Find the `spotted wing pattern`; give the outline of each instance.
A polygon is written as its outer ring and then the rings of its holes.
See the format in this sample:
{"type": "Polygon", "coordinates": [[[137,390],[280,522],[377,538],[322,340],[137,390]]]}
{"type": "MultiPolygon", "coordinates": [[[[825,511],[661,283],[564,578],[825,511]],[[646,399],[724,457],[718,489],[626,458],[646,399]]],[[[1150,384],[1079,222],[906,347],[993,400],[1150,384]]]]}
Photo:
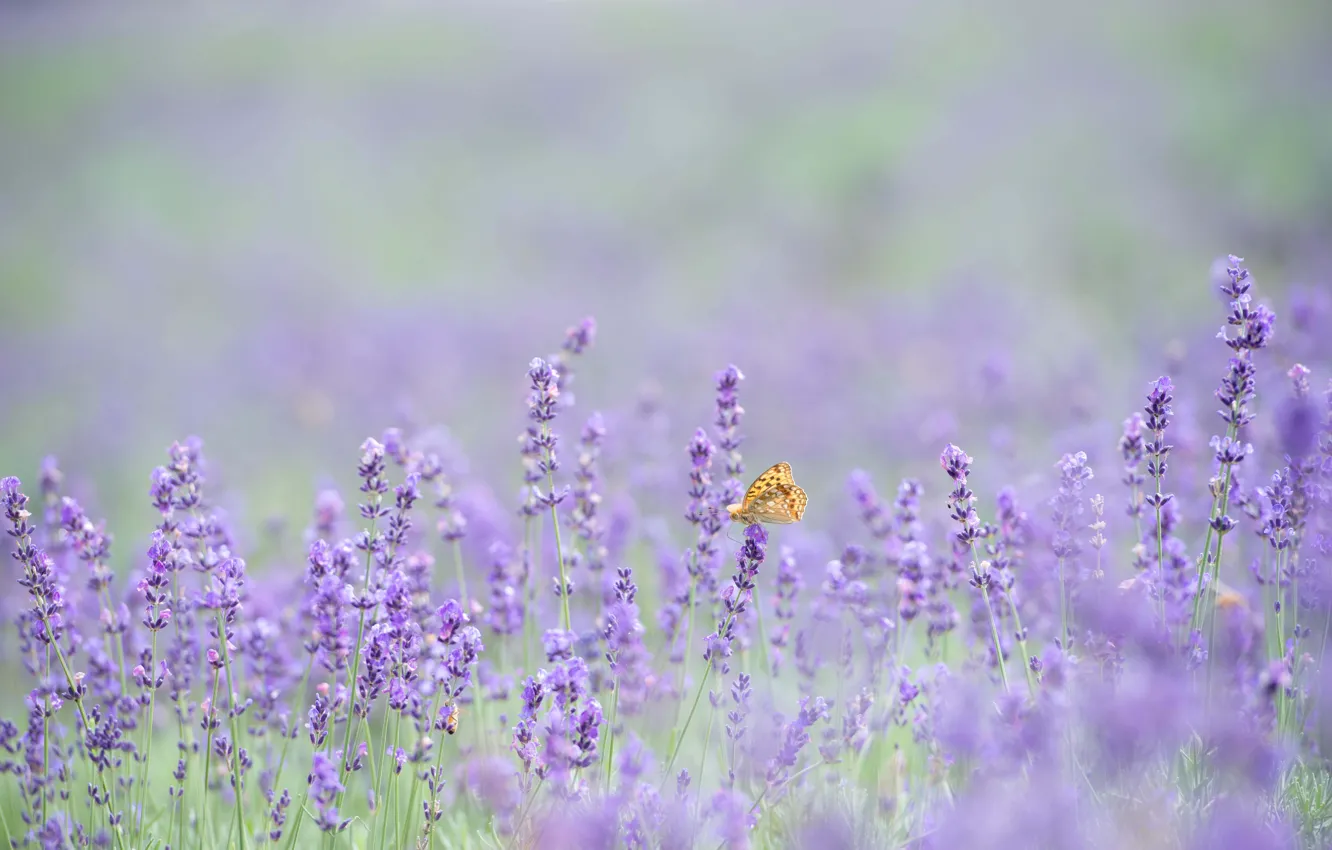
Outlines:
{"type": "Polygon", "coordinates": [[[800,522],[808,500],[805,491],[798,486],[793,484],[779,484],[771,487],[753,501],[747,512],[756,522],[784,524],[800,522]]]}
{"type": "Polygon", "coordinates": [[[747,510],[770,489],[782,484],[794,486],[794,481],[791,466],[786,462],[779,462],[758,476],[748,489],[742,501],[742,509],[747,510]]]}
{"type": "Polygon", "coordinates": [[[731,507],[732,518],[749,524],[758,523],[788,524],[801,521],[808,499],[805,491],[795,484],[789,463],[780,462],[767,470],[757,478],[747,491],[741,505],[731,507]]]}

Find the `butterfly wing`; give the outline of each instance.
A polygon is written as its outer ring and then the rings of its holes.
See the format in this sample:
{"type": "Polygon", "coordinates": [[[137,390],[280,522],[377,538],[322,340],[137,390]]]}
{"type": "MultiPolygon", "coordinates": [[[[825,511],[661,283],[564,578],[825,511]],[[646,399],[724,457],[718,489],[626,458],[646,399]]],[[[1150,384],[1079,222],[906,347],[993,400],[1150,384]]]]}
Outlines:
{"type": "Polygon", "coordinates": [[[776,524],[789,524],[801,521],[808,501],[805,491],[793,483],[779,483],[769,488],[753,499],[747,510],[755,521],[776,524]]]}
{"type": "Polygon", "coordinates": [[[794,481],[790,464],[786,462],[779,462],[758,476],[748,489],[742,501],[742,509],[748,511],[752,509],[753,504],[771,489],[779,485],[787,485],[794,486],[794,481]]]}

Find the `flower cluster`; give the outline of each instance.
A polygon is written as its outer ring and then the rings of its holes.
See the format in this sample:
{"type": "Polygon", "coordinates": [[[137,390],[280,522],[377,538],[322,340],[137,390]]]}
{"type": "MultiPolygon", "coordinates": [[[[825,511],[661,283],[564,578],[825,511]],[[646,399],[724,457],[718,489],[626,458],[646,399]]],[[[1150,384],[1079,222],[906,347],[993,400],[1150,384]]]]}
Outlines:
{"type": "MultiPolygon", "coordinates": [[[[362,442],[341,483],[321,482],[299,508],[304,535],[230,519],[220,506],[250,503],[220,486],[197,438],[173,443],[147,483],[156,524],[136,539],[100,519],[98,489],[45,458],[26,492],[18,478],[0,478],[7,574],[19,587],[5,613],[15,631],[0,660],[16,679],[13,721],[0,720],[5,838],[16,847],[283,846],[456,846],[476,839],[504,847],[888,846],[1017,848],[1143,845],[1297,848],[1326,846],[1327,664],[1332,598],[1332,399],[1314,391],[1328,370],[1313,337],[1322,319],[1301,313],[1302,344],[1273,343],[1274,318],[1236,257],[1223,272],[1228,362],[1216,394],[1224,427],[1206,451],[1194,415],[1200,401],[1190,358],[1176,352],[1135,413],[1081,398],[1033,476],[1018,469],[1043,433],[1003,439],[1018,386],[987,364],[981,417],[935,410],[915,432],[938,447],[947,496],[926,498],[926,482],[905,477],[890,500],[865,470],[813,469],[805,483],[820,509],[801,523],[725,527],[726,507],[745,498],[740,370],[730,365],[680,407],[713,410],[704,428],[677,431],[672,394],[579,413],[569,386],[597,331],[590,318],[570,329],[556,355],[534,361],[509,390],[527,401],[520,465],[467,464],[445,433],[411,421],[362,442]],[[980,425],[995,436],[974,458],[950,440],[980,425]],[[556,422],[583,422],[574,451],[555,434],[556,422]],[[1109,459],[1117,473],[1103,493],[1092,470],[1109,459]],[[518,513],[504,508],[521,476],[518,513]]],[[[906,451],[859,462],[916,464],[906,451]]]]}

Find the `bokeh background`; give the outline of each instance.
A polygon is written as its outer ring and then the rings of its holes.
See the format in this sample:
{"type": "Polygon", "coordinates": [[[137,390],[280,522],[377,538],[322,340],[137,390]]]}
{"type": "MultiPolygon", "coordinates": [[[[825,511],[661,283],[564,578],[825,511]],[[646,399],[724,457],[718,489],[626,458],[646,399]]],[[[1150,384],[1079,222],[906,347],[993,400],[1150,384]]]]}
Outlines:
{"type": "Polygon", "coordinates": [[[470,473],[515,488],[527,361],[556,350],[566,327],[591,314],[600,327],[595,350],[578,364],[578,412],[606,411],[612,444],[680,447],[710,413],[712,373],[732,361],[744,370],[748,466],[789,458],[818,506],[841,496],[847,470],[861,465],[883,482],[930,467],[947,439],[1001,465],[992,478],[1046,469],[1065,451],[1113,452],[1117,426],[1158,373],[1212,344],[1215,368],[1196,380],[1214,384],[1227,355],[1212,339],[1223,314],[1208,269],[1226,251],[1245,255],[1266,298],[1325,305],[1332,272],[1332,7],[1324,2],[1127,2],[1105,7],[1047,2],[835,2],[812,4],[534,3],[350,9],[294,4],[282,11],[4,5],[0,20],[0,472],[33,479],[43,454],[58,454],[71,492],[130,534],[151,526],[146,477],[172,440],[202,435],[230,508],[252,530],[279,516],[302,525],[321,482],[350,480],[360,440],[391,425],[445,428],[468,455],[470,473]],[[635,414],[645,398],[659,400],[660,418],[635,414]]]}

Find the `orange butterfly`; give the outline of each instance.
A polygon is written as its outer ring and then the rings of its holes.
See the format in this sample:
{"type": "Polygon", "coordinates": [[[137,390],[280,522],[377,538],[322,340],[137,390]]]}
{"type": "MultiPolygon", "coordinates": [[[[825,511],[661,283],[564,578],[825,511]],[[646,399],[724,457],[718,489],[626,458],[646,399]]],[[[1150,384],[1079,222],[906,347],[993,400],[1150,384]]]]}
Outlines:
{"type": "Polygon", "coordinates": [[[779,462],[760,475],[748,489],[741,503],[728,505],[727,510],[732,521],[751,525],[760,523],[787,524],[798,522],[802,519],[808,500],[806,492],[795,483],[789,463],[779,462]]]}

